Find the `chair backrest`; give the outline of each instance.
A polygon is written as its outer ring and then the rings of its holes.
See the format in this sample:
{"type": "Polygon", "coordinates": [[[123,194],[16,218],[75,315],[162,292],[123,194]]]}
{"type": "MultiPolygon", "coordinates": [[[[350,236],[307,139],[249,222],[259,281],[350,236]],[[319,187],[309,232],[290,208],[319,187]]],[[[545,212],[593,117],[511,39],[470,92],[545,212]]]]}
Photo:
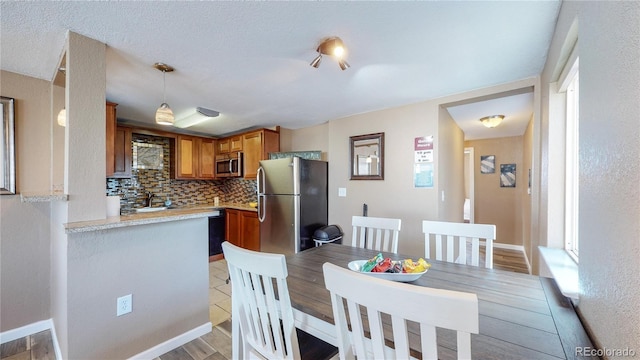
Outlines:
{"type": "Polygon", "coordinates": [[[357,247],[389,252],[397,253],[398,241],[399,232],[401,228],[401,219],[384,218],[357,216],[353,216],[352,219],[353,232],[352,237],[352,246],[357,247]]]}
{"type": "Polygon", "coordinates": [[[358,273],[326,262],[323,268],[326,288],[330,291],[334,317],[337,332],[339,353],[342,360],[351,359],[355,356],[359,359],[410,359],[410,350],[407,320],[419,323],[421,353],[423,359],[438,359],[437,350],[436,328],[445,328],[457,331],[457,351],[459,359],[471,359],[471,333],[477,334],[479,330],[478,299],[475,294],[424,287],[380,279],[367,275],[358,273]],[[394,348],[385,347],[383,321],[381,317],[382,313],[390,315],[393,336],[394,348]],[[344,301],[346,300],[348,316],[352,331],[349,332],[344,301]],[[370,338],[365,337],[365,330],[370,334],[370,338]],[[366,308],[366,312],[360,308],[366,308]]]}
{"type": "Polygon", "coordinates": [[[300,353],[286,278],[288,274],[284,255],[278,254],[262,253],[248,250],[235,246],[227,241],[222,244],[224,255],[228,265],[232,286],[232,302],[233,316],[238,316],[242,335],[243,352],[245,359],[253,349],[263,357],[269,359],[300,359],[300,353]]]}
{"type": "Polygon", "coordinates": [[[476,266],[480,266],[480,239],[484,240],[485,244],[485,268],[493,268],[493,242],[496,237],[496,226],[488,224],[478,224],[432,221],[422,221],[422,227],[425,238],[425,258],[440,260],[457,263],[467,264],[467,246],[469,243],[471,250],[471,256],[470,265],[476,266]],[[431,255],[431,239],[435,240],[435,255],[431,255]],[[456,237],[458,241],[457,246],[455,241],[456,237]]]}

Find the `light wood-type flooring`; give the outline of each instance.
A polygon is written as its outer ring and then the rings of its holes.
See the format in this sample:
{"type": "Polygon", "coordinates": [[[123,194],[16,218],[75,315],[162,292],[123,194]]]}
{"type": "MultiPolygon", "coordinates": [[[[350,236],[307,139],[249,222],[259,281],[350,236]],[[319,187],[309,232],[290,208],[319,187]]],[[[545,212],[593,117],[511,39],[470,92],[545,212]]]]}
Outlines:
{"type": "MultiPolygon", "coordinates": [[[[231,360],[231,291],[230,284],[226,284],[227,274],[226,262],[222,260],[209,263],[210,275],[210,317],[213,327],[211,332],[164,354],[154,360],[231,360]]],[[[48,330],[0,345],[0,358],[4,360],[56,360],[50,331],[48,330]]],[[[494,268],[509,271],[528,273],[527,265],[524,256],[521,251],[494,248],[494,268]]]]}

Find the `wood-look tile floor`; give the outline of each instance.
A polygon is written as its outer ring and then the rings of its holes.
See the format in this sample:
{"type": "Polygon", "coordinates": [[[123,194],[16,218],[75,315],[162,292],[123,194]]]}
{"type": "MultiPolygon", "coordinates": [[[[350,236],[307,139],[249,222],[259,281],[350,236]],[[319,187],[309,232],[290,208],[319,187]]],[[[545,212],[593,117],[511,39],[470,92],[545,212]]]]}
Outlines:
{"type": "MultiPolygon", "coordinates": [[[[231,360],[231,291],[230,284],[226,284],[227,274],[226,262],[222,260],[209,264],[210,274],[210,317],[213,327],[211,332],[164,354],[153,360],[231,360]]],[[[0,359],[5,360],[56,360],[50,330],[41,332],[0,345],[0,359]]],[[[523,253],[516,250],[494,248],[494,268],[509,271],[528,273],[528,269],[523,253]]],[[[480,257],[484,257],[484,251],[480,257]]]]}

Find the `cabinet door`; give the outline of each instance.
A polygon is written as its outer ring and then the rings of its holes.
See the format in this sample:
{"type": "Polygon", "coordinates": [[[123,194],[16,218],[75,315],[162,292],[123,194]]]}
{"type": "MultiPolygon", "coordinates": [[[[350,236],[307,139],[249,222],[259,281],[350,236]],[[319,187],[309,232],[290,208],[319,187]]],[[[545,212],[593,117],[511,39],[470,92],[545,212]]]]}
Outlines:
{"type": "Polygon", "coordinates": [[[225,235],[225,239],[231,243],[237,246],[241,246],[240,229],[240,221],[239,210],[227,209],[225,211],[226,222],[225,235]]]}
{"type": "Polygon", "coordinates": [[[243,137],[241,136],[234,136],[229,140],[230,142],[230,152],[235,152],[242,151],[243,149],[243,137]]]}
{"type": "Polygon", "coordinates": [[[132,132],[130,128],[124,127],[116,127],[114,139],[113,165],[114,169],[113,174],[108,177],[119,178],[130,178],[132,173],[131,169],[132,167],[132,132]]]}
{"type": "Polygon", "coordinates": [[[278,152],[280,149],[279,138],[279,134],[280,133],[268,130],[261,130],[254,132],[245,134],[243,138],[244,164],[244,178],[251,179],[255,179],[257,176],[257,170],[259,167],[259,161],[268,159],[269,152],[278,152]]]}
{"type": "Polygon", "coordinates": [[[113,177],[115,170],[115,139],[117,122],[116,115],[116,108],[117,104],[108,102],[106,104],[106,177],[113,177]]]}
{"type": "Polygon", "coordinates": [[[230,152],[230,139],[228,138],[224,138],[226,139],[219,139],[218,141],[218,145],[217,149],[218,149],[217,153],[221,154],[230,152]]]}
{"type": "Polygon", "coordinates": [[[262,131],[250,133],[243,135],[244,164],[244,178],[248,178],[255,179],[257,176],[257,170],[259,166],[259,161],[262,160],[262,131]]]}
{"type": "Polygon", "coordinates": [[[257,216],[257,212],[247,211],[240,211],[240,226],[242,242],[242,247],[247,249],[256,251],[260,251],[260,224],[257,216]]]}
{"type": "Polygon", "coordinates": [[[214,168],[214,161],[215,157],[214,150],[214,139],[209,139],[204,138],[199,140],[199,175],[198,177],[202,179],[212,179],[215,177],[214,168]]]}
{"type": "Polygon", "coordinates": [[[177,149],[176,158],[177,166],[176,179],[193,179],[197,177],[198,154],[198,150],[196,142],[196,138],[188,136],[179,135],[177,138],[177,149]]]}

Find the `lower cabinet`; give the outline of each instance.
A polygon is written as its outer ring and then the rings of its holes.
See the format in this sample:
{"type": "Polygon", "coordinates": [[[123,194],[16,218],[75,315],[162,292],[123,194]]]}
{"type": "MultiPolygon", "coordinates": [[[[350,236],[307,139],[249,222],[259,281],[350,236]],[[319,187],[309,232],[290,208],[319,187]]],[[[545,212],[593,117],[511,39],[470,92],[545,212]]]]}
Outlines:
{"type": "Polygon", "coordinates": [[[226,233],[225,239],[233,244],[249,250],[260,251],[260,226],[256,211],[248,211],[233,209],[226,209],[226,233]]]}

